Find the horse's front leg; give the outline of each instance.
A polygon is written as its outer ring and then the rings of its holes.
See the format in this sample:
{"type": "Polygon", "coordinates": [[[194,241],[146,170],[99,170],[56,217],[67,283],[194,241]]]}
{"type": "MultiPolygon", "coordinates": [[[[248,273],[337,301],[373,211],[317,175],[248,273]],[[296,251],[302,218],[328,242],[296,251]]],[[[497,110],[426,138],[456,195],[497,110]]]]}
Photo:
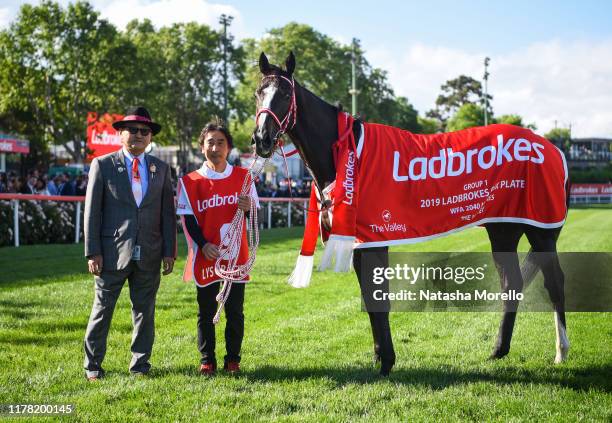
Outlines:
{"type": "Polygon", "coordinates": [[[365,306],[367,308],[371,325],[374,343],[374,357],[375,361],[380,361],[381,365],[380,374],[384,376],[388,375],[395,363],[395,355],[389,321],[389,312],[390,306],[389,302],[373,301],[373,291],[376,289],[387,293],[390,287],[387,279],[381,284],[373,284],[373,269],[376,267],[388,267],[388,247],[378,247],[380,248],[360,249],[354,250],[353,262],[355,270],[360,286],[362,298],[365,306]]]}

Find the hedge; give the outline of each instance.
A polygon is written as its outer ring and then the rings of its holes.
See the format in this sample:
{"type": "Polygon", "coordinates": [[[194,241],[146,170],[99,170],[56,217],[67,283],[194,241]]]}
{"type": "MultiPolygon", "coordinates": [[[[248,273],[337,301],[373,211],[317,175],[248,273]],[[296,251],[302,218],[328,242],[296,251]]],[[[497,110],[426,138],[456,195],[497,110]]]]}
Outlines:
{"type": "MultiPolygon", "coordinates": [[[[19,240],[21,245],[34,244],[67,243],[74,242],[75,231],[76,203],[72,202],[21,200],[19,204],[19,240]]],[[[0,200],[0,246],[7,246],[14,245],[14,214],[11,201],[5,200],[0,200]]],[[[81,215],[81,239],[83,239],[83,228],[82,221],[83,215],[81,215]]]]}

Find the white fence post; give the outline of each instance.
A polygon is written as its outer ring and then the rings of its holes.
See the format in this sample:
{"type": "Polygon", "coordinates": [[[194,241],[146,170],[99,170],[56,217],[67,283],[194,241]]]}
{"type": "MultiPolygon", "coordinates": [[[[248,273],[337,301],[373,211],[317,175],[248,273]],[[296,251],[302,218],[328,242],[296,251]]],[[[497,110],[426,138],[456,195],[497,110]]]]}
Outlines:
{"type": "Polygon", "coordinates": [[[14,199],[13,202],[14,225],[14,245],[15,247],[19,247],[20,243],[19,228],[19,200],[14,199]]]}
{"type": "Polygon", "coordinates": [[[307,214],[307,206],[308,206],[306,201],[304,201],[303,204],[304,221],[304,225],[306,224],[307,214]]]}
{"type": "Polygon", "coordinates": [[[76,212],[75,233],[75,243],[79,243],[80,239],[80,228],[81,208],[81,202],[77,200],[76,205],[76,212]]]}
{"type": "Polygon", "coordinates": [[[272,212],[271,201],[268,201],[267,211],[268,217],[268,229],[271,229],[271,224],[272,212]]]}
{"type": "Polygon", "coordinates": [[[291,201],[288,201],[287,210],[288,218],[287,220],[288,228],[291,228],[291,201]]]}

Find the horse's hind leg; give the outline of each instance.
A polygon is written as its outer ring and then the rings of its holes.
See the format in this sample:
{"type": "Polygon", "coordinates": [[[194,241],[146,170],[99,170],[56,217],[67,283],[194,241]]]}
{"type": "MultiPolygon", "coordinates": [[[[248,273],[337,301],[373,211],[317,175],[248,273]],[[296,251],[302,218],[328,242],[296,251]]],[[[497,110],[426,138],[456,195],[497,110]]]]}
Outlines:
{"type": "MultiPolygon", "coordinates": [[[[380,373],[385,376],[389,374],[395,362],[395,355],[389,322],[389,311],[390,305],[387,303],[376,302],[376,311],[368,311],[372,332],[374,344],[374,357],[375,361],[380,361],[381,365],[380,373]]],[[[367,309],[373,308],[371,302],[372,294],[374,289],[388,290],[388,283],[387,279],[383,284],[375,285],[372,280],[373,270],[374,267],[388,267],[388,247],[380,247],[382,248],[358,249],[354,250],[353,264],[360,286],[362,296],[367,309]]]]}
{"type": "Polygon", "coordinates": [[[570,344],[568,339],[565,312],[564,275],[559,262],[556,247],[556,242],[561,229],[543,229],[532,227],[526,231],[527,238],[532,246],[534,251],[538,253],[537,258],[544,277],[544,284],[553,305],[556,334],[556,350],[555,363],[561,363],[567,359],[569,352],[570,344]]]}
{"type": "Polygon", "coordinates": [[[375,360],[379,360],[381,364],[380,374],[386,377],[390,372],[395,363],[396,358],[394,350],[389,321],[389,312],[369,312],[375,344],[375,360]]]}
{"type": "Polygon", "coordinates": [[[528,288],[535,277],[540,270],[540,264],[537,259],[537,253],[530,249],[528,253],[524,259],[521,265],[521,273],[524,285],[523,286],[524,291],[528,288]]]}
{"type": "MultiPolygon", "coordinates": [[[[507,292],[512,290],[518,293],[522,291],[523,285],[523,281],[519,264],[518,255],[516,254],[518,243],[523,233],[523,226],[518,224],[508,223],[485,224],[491,243],[493,256],[500,278],[501,287],[503,292],[507,292]]],[[[518,300],[509,300],[504,302],[504,313],[501,321],[495,346],[490,358],[497,359],[504,357],[509,353],[510,347],[518,306],[518,300]]]]}
{"type": "Polygon", "coordinates": [[[378,326],[378,322],[376,318],[376,314],[373,312],[368,312],[368,314],[370,321],[372,331],[374,346],[374,351],[373,360],[375,364],[380,362],[381,358],[380,357],[380,336],[378,326]]]}

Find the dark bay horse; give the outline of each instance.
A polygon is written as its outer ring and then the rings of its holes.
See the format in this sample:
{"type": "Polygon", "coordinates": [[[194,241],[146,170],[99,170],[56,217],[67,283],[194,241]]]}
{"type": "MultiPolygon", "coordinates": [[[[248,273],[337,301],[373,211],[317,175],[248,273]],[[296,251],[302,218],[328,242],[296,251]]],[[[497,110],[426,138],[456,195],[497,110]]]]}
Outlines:
{"type": "MultiPolygon", "coordinates": [[[[263,77],[256,92],[258,112],[256,119],[257,126],[253,134],[257,154],[262,157],[270,157],[277,147],[280,136],[285,133],[291,138],[312,175],[319,192],[335,180],[336,172],[331,146],[338,138],[337,115],[340,109],[329,104],[294,81],[295,57],[291,51],[285,63],[285,69],[270,64],[264,53],[260,54],[259,65],[263,77]]],[[[490,240],[493,256],[500,278],[503,291],[511,289],[520,292],[541,269],[544,277],[544,283],[553,304],[557,342],[555,364],[566,360],[569,349],[569,342],[566,331],[564,284],[564,277],[556,252],[556,244],[561,228],[545,229],[518,223],[486,223],[485,227],[490,240]],[[518,242],[524,234],[532,247],[521,268],[517,253],[518,242]],[[542,252],[550,254],[535,254],[542,252]]],[[[380,361],[382,375],[388,375],[394,364],[396,358],[393,345],[388,312],[369,312],[374,342],[375,359],[380,361]]],[[[506,301],[498,334],[491,358],[499,359],[509,354],[518,301],[506,301]]],[[[354,249],[353,263],[363,295],[366,286],[373,282],[362,280],[362,266],[371,265],[361,258],[365,252],[371,253],[368,258],[373,257],[378,266],[388,265],[388,247],[354,249]]],[[[354,125],[355,139],[359,138],[362,125],[354,125]]]]}

